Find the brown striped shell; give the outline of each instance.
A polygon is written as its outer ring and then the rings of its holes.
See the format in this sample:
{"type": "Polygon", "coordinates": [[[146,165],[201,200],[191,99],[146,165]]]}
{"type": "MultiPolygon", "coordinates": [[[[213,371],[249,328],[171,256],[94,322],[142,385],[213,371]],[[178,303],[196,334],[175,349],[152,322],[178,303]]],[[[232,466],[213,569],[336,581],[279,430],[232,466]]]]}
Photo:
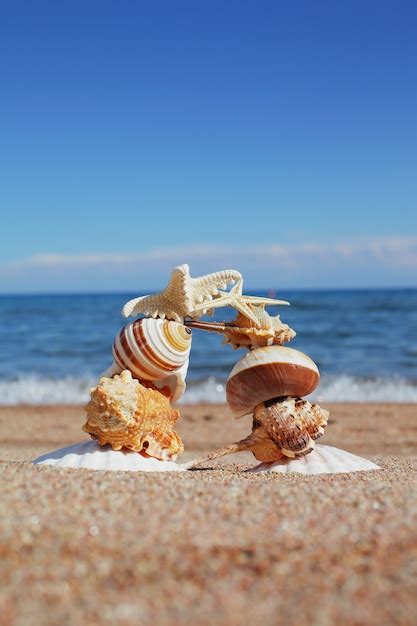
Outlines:
{"type": "Polygon", "coordinates": [[[131,371],[133,376],[138,379],[151,381],[160,380],[179,370],[188,360],[191,347],[192,331],[180,323],[161,319],[143,318],[126,324],[117,335],[113,345],[113,355],[115,362],[122,370],[127,369],[131,371]]]}
{"type": "Polygon", "coordinates": [[[318,368],[311,358],[296,349],[274,345],[255,349],[245,354],[236,364],[229,376],[226,387],[226,397],[229,405],[236,417],[252,413],[257,405],[273,398],[289,396],[297,397],[310,394],[317,387],[320,377],[318,368]]]}
{"type": "Polygon", "coordinates": [[[90,390],[91,401],[86,405],[87,420],[83,427],[84,431],[88,433],[102,445],[108,444],[115,450],[128,449],[161,459],[168,460],[174,460],[178,454],[182,453],[184,448],[180,437],[174,430],[174,426],[179,417],[179,412],[171,407],[169,400],[158,391],[146,388],[133,378],[130,371],[125,370],[120,375],[116,375],[112,378],[101,377],[99,385],[90,390]]]}

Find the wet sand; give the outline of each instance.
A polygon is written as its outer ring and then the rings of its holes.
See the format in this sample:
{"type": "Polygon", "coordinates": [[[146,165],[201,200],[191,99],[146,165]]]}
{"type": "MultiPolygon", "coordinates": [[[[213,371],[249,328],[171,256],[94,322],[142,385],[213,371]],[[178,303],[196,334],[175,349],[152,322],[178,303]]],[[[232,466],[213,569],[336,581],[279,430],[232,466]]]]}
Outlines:
{"type": "MultiPolygon", "coordinates": [[[[143,474],[96,472],[31,466],[27,461],[43,453],[87,438],[80,428],[84,417],[81,407],[2,407],[0,413],[0,626],[120,624],[125,625],[278,625],[413,625],[417,622],[417,405],[363,404],[325,405],[331,412],[331,421],[321,442],[349,450],[377,462],[382,470],[342,475],[309,477],[266,473],[248,474],[241,471],[256,463],[249,453],[223,458],[204,470],[171,474],[143,474]]],[[[250,418],[234,421],[224,405],[182,406],[182,419],[178,428],[186,446],[185,461],[250,432],[250,418]]]]}

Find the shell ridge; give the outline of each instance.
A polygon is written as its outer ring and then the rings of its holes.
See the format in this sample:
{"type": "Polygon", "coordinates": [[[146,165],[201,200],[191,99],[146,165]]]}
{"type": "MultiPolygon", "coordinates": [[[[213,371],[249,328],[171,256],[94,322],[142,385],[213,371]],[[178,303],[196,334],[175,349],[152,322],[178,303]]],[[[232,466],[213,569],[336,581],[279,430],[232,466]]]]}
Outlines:
{"type": "Polygon", "coordinates": [[[167,360],[166,353],[163,353],[164,346],[162,341],[161,332],[162,325],[170,322],[163,321],[160,325],[159,320],[155,320],[156,323],[149,328],[149,324],[144,324],[142,319],[140,324],[133,325],[132,327],[137,344],[134,348],[140,348],[139,354],[143,356],[150,367],[154,369],[157,376],[164,375],[166,371],[170,371],[175,368],[175,364],[167,360]]]}
{"type": "Polygon", "coordinates": [[[312,456],[314,453],[314,457],[310,459],[306,458],[306,462],[310,463],[310,468],[312,471],[312,473],[324,473],[326,474],[331,473],[331,468],[329,466],[326,453],[322,445],[317,445],[314,451],[308,456],[312,456]]]}
{"type": "MultiPolygon", "coordinates": [[[[368,460],[364,458],[347,451],[336,448],[332,448],[334,452],[339,458],[344,460],[345,468],[347,465],[346,461],[348,462],[351,469],[348,471],[357,471],[371,469],[380,469],[379,466],[368,460]]],[[[325,447],[330,447],[329,445],[325,447]]]]}

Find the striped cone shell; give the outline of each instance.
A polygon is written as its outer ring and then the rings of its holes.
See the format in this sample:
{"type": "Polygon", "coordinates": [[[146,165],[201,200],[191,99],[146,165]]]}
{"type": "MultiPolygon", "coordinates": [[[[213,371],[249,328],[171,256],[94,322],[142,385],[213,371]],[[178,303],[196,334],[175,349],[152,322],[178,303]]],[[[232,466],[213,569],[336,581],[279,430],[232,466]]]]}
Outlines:
{"type": "Polygon", "coordinates": [[[116,363],[120,368],[130,370],[136,379],[153,381],[163,379],[179,370],[188,360],[191,347],[192,334],[190,329],[177,322],[167,320],[147,318],[142,318],[129,323],[122,328],[116,337],[113,346],[113,356],[116,363]]]}

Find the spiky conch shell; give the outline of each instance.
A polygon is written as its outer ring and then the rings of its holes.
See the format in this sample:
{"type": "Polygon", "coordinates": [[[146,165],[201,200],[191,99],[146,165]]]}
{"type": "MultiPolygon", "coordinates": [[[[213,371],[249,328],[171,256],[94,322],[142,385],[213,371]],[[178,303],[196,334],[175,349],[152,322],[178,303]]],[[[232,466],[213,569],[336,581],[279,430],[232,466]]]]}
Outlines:
{"type": "Polygon", "coordinates": [[[184,322],[187,327],[203,330],[210,332],[223,333],[225,337],[224,343],[231,345],[233,349],[238,349],[244,347],[251,349],[273,345],[281,345],[286,342],[290,341],[296,336],[296,332],[286,324],[281,321],[279,316],[271,317],[263,306],[249,305],[260,326],[256,326],[254,322],[239,312],[236,318],[231,322],[216,322],[188,320],[184,322]]]}
{"type": "Polygon", "coordinates": [[[173,460],[185,450],[179,436],[174,430],[174,426],[179,417],[179,412],[171,407],[169,400],[158,391],[146,388],[133,378],[130,371],[125,370],[120,375],[116,375],[112,378],[101,377],[99,385],[90,390],[91,401],[86,405],[87,420],[83,427],[85,431],[98,441],[100,445],[109,444],[115,451],[124,448],[138,452],[144,452],[150,456],[165,460],[173,460]]]}
{"type": "Polygon", "coordinates": [[[258,405],[255,409],[253,417],[253,432],[258,429],[264,431],[272,445],[263,447],[264,438],[252,450],[257,459],[265,462],[278,460],[282,455],[293,458],[306,455],[314,449],[314,441],[322,436],[328,421],[329,413],[317,404],[313,404],[301,398],[294,398],[288,397],[284,399],[273,399],[258,405]]]}
{"type": "Polygon", "coordinates": [[[275,345],[255,349],[245,354],[236,364],[229,375],[226,386],[226,395],[227,401],[235,416],[240,417],[253,412],[258,404],[276,398],[289,396],[298,397],[308,395],[317,387],[320,377],[319,371],[313,360],[305,354],[295,349],[281,346],[275,345]]]}
{"type": "Polygon", "coordinates": [[[113,346],[113,356],[115,365],[104,374],[111,376],[125,369],[131,370],[132,376],[147,386],[158,389],[174,402],[183,395],[186,385],[185,381],[188,368],[192,337],[192,331],[181,323],[167,320],[147,318],[141,318],[125,325],[116,336],[113,346]]]}
{"type": "Polygon", "coordinates": [[[244,347],[251,349],[257,347],[263,347],[273,345],[281,345],[292,340],[296,335],[295,331],[286,324],[281,323],[279,316],[270,319],[272,323],[270,326],[262,327],[258,330],[252,322],[239,313],[236,323],[236,328],[225,328],[224,332],[225,338],[224,344],[230,344],[235,350],[244,347]],[[246,320],[250,324],[243,324],[246,320]]]}
{"type": "Polygon", "coordinates": [[[251,434],[243,440],[227,445],[201,458],[184,465],[188,469],[228,454],[244,451],[251,451],[256,459],[265,463],[270,463],[284,460],[290,458],[299,458],[311,452],[315,446],[315,442],[323,433],[328,420],[329,413],[316,404],[312,404],[300,398],[287,397],[275,399],[269,402],[259,404],[255,409],[251,434]]]}

